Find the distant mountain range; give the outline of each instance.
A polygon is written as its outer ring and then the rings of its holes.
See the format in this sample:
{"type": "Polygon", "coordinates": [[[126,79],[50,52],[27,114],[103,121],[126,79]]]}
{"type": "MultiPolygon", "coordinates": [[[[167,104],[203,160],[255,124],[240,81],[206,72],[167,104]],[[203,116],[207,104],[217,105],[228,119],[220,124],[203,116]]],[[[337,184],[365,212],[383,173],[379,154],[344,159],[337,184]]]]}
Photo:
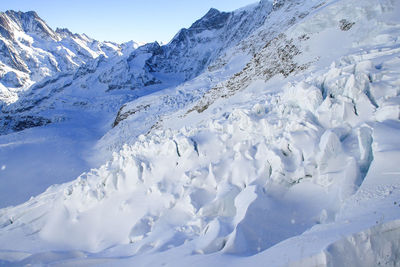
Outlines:
{"type": "MultiPolygon", "coordinates": [[[[157,43],[150,43],[140,47],[134,42],[118,44],[93,40],[85,35],[73,34],[67,29],[58,29],[54,31],[34,12],[22,12],[8,11],[1,14],[1,32],[0,41],[2,46],[0,60],[0,98],[7,106],[2,109],[3,118],[7,116],[0,127],[0,132],[16,131],[50,122],[61,118],[30,118],[23,112],[27,111],[48,109],[45,104],[37,105],[45,100],[51,105],[55,105],[53,99],[67,88],[85,88],[83,95],[92,90],[96,96],[106,96],[108,92],[118,89],[133,90],[127,94],[133,97],[181,83],[195,77],[205,70],[229,48],[233,47],[263,24],[272,5],[268,1],[264,1],[252,10],[244,10],[228,13],[212,9],[189,28],[180,30],[170,43],[161,46],[157,43]]],[[[73,97],[79,98],[81,94],[78,89],[73,97]]]]}
{"type": "Polygon", "coordinates": [[[2,85],[0,99],[6,102],[11,102],[16,101],[18,93],[23,91],[33,84],[47,77],[53,76],[59,73],[69,72],[75,70],[80,66],[101,55],[108,57],[118,55],[122,51],[124,46],[109,42],[100,42],[92,39],[85,35],[75,34],[66,29],[59,29],[53,30],[34,12],[25,12],[7,11],[0,13],[0,81],[2,85]]]}

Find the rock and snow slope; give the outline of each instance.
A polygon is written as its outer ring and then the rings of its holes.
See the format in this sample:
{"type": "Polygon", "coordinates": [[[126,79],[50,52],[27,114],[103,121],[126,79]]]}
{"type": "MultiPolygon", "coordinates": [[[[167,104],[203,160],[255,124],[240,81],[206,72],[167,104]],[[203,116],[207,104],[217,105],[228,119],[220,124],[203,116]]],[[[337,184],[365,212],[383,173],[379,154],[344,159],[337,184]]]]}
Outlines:
{"type": "Polygon", "coordinates": [[[47,77],[52,76],[58,73],[72,71],[91,60],[101,55],[108,57],[117,55],[121,53],[122,47],[114,43],[108,42],[100,42],[90,38],[85,35],[75,34],[66,29],[58,29],[55,31],[48,26],[35,12],[18,12],[12,11],[0,12],[0,100],[6,103],[11,103],[17,101],[20,93],[26,90],[33,84],[47,77]]]}
{"type": "Polygon", "coordinates": [[[272,5],[264,1],[243,11],[263,9],[268,15],[258,29],[227,50],[200,75],[178,86],[139,98],[123,106],[118,113],[114,126],[98,143],[99,151],[114,151],[113,157],[107,163],[82,175],[75,181],[50,187],[47,191],[21,205],[0,210],[0,262],[5,265],[48,264],[63,266],[189,266],[200,266],[226,264],[234,266],[397,266],[400,259],[400,172],[397,162],[400,157],[400,78],[400,3],[388,0],[366,0],[357,2],[357,7],[352,0],[312,1],[277,1],[272,5]]]}

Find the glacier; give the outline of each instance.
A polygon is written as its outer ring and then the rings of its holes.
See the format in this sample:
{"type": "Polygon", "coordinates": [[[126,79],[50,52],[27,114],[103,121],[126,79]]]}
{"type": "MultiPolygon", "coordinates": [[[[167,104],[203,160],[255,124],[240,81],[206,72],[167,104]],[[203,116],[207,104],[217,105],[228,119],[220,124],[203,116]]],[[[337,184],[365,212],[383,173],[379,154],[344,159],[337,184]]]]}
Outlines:
{"type": "MultiPolygon", "coordinates": [[[[38,169],[47,169],[52,158],[61,160],[54,164],[57,174],[48,172],[42,179],[47,179],[31,199],[0,209],[0,265],[9,266],[37,265],[66,266],[199,266],[227,264],[239,266],[398,266],[400,257],[400,171],[396,160],[400,158],[400,48],[400,3],[390,0],[328,0],[295,0],[263,1],[229,13],[212,9],[189,28],[181,30],[168,45],[161,46],[156,43],[130,48],[113,55],[100,55],[67,72],[63,71],[37,81],[17,94],[15,102],[3,101],[1,112],[0,161],[25,163],[18,156],[34,149],[38,169]],[[58,173],[69,172],[70,166],[80,166],[64,178],[57,178],[58,173]],[[59,149],[40,154],[51,143],[59,149]],[[35,119],[49,120],[36,126],[35,119]],[[67,160],[81,157],[76,164],[67,160]],[[25,121],[20,130],[14,126],[25,121]],[[17,147],[21,152],[12,154],[17,147]]],[[[21,170],[8,177],[30,186],[35,184],[21,170]]],[[[10,191],[4,176],[10,169],[8,162],[0,172],[4,192],[10,191]]]]}

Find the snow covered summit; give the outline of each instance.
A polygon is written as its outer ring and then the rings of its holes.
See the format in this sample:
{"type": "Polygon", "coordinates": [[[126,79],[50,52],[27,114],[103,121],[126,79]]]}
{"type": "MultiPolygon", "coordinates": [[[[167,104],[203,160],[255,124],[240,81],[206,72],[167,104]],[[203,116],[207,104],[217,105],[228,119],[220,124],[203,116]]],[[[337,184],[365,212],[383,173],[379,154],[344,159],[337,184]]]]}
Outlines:
{"type": "Polygon", "coordinates": [[[121,49],[119,45],[109,42],[100,42],[90,38],[85,35],[73,34],[66,29],[58,29],[55,31],[48,26],[35,11],[25,12],[9,10],[5,12],[0,12],[0,45],[1,49],[0,56],[0,99],[8,104],[17,101],[20,92],[26,90],[30,86],[46,77],[53,76],[58,73],[72,71],[88,61],[101,55],[108,56],[116,55],[121,49]]]}

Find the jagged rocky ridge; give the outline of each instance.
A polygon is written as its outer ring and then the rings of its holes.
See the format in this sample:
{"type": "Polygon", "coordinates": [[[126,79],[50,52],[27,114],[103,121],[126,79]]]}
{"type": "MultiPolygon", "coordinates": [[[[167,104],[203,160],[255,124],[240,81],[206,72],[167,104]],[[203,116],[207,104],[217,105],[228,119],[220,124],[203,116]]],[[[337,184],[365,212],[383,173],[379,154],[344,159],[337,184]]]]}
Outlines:
{"type": "Polygon", "coordinates": [[[61,29],[53,30],[34,12],[25,12],[7,11],[0,13],[0,81],[1,85],[0,89],[0,98],[2,102],[9,103],[17,101],[19,94],[33,84],[47,77],[76,70],[80,66],[101,55],[108,57],[118,55],[124,47],[117,44],[109,42],[101,42],[94,40],[83,34],[74,34],[66,29],[61,29]]]}

